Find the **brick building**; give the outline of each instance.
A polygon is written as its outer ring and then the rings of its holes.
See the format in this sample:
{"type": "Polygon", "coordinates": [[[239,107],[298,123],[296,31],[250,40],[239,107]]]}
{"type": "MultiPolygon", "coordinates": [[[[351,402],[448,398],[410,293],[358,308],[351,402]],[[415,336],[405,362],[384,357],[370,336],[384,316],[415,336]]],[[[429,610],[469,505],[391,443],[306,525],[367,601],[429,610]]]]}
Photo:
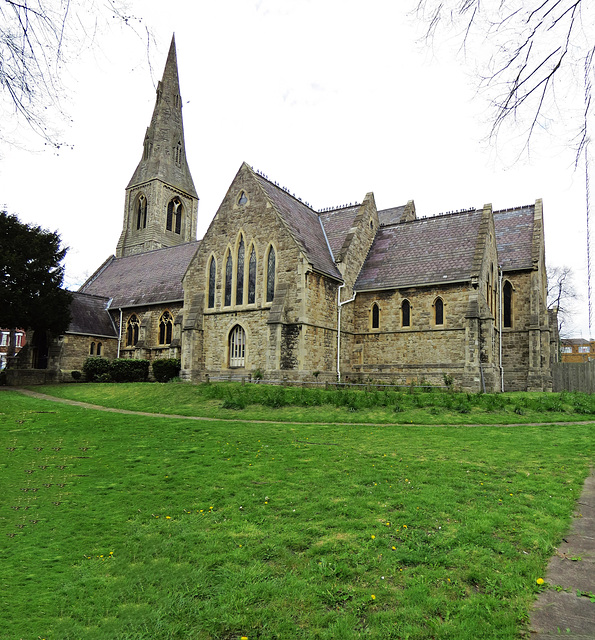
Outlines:
{"type": "Polygon", "coordinates": [[[465,390],[551,390],[551,365],[555,327],[547,313],[542,202],[496,212],[491,206],[427,218],[418,218],[414,202],[378,211],[372,192],[365,194],[360,204],[318,212],[245,163],[240,168],[201,242],[196,240],[198,198],[186,159],[175,45],[172,41],[162,81],[158,85],[155,109],[144,139],[141,161],[126,189],[123,229],[115,252],[73,296],[78,320],[49,352],[48,368],[57,378],[80,366],[89,354],[138,358],[181,357],[183,379],[197,382],[208,376],[243,377],[259,370],[268,379],[309,380],[379,380],[405,384],[415,379],[443,385],[446,377],[465,390]]]}
{"type": "Polygon", "coordinates": [[[586,362],[595,359],[595,341],[581,338],[564,338],[560,340],[560,353],[562,362],[586,362]]]}

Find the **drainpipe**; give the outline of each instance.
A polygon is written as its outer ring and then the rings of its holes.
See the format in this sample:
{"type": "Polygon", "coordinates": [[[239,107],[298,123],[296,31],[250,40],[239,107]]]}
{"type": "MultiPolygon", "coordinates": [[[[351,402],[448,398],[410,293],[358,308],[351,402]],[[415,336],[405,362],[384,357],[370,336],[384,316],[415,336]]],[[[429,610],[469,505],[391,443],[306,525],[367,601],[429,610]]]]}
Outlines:
{"type": "Polygon", "coordinates": [[[345,286],[345,282],[339,286],[337,296],[338,317],[337,346],[337,381],[341,383],[340,360],[341,336],[341,316],[342,306],[355,300],[357,293],[356,291],[352,298],[348,300],[341,302],[340,299],[341,289],[345,286]]]}
{"type": "Polygon", "coordinates": [[[502,363],[503,341],[502,331],[503,327],[503,317],[502,294],[502,288],[503,272],[501,267],[499,267],[499,363],[501,382],[501,392],[504,392],[504,372],[502,363]]]}
{"type": "Polygon", "coordinates": [[[117,356],[118,360],[120,357],[120,353],[122,334],[122,308],[119,308],[120,315],[119,324],[119,332],[118,341],[117,356]]]}

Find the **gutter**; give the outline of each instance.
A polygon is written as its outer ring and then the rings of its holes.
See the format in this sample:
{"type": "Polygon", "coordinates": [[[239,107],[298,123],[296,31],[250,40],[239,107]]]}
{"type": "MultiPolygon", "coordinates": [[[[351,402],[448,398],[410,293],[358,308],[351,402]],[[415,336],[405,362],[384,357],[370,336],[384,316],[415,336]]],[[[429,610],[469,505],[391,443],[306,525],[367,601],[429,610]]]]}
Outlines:
{"type": "Polygon", "coordinates": [[[340,362],[341,336],[341,316],[342,306],[351,302],[354,301],[357,294],[355,291],[352,298],[348,300],[342,302],[340,301],[341,289],[345,286],[345,282],[344,284],[339,285],[337,296],[338,317],[337,324],[337,381],[341,382],[340,362]]]}
{"type": "Polygon", "coordinates": [[[503,316],[502,293],[502,289],[503,271],[501,267],[499,267],[499,364],[501,383],[501,392],[504,392],[504,371],[502,363],[503,343],[503,338],[502,334],[503,326],[503,316]]]}

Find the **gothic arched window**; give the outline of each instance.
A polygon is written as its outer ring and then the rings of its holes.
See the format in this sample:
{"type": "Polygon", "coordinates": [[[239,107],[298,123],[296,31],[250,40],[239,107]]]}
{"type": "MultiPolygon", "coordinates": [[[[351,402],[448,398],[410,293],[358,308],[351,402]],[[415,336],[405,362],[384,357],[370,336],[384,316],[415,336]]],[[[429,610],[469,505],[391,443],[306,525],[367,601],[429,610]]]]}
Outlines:
{"type": "Polygon", "coordinates": [[[379,307],[377,303],[374,303],[372,307],[371,316],[371,323],[372,329],[378,329],[379,327],[379,307]]]}
{"type": "Polygon", "coordinates": [[[166,309],[161,316],[159,323],[159,344],[170,344],[172,339],[173,327],[173,319],[170,312],[166,309]]]}
{"type": "Polygon", "coordinates": [[[512,328],[512,317],[513,289],[511,283],[507,280],[503,287],[503,324],[505,328],[512,328]]]}
{"type": "Polygon", "coordinates": [[[212,256],[210,261],[209,270],[208,295],[208,308],[214,308],[215,304],[215,297],[216,275],[216,264],[214,256],[212,256]]]}
{"type": "Polygon", "coordinates": [[[138,198],[136,205],[136,227],[138,231],[142,228],[146,228],[147,224],[147,199],[142,193],[138,198]]]}
{"type": "Polygon", "coordinates": [[[271,245],[268,252],[267,265],[266,302],[272,302],[274,298],[275,286],[275,278],[276,260],[274,248],[271,245]]]}
{"type": "Polygon", "coordinates": [[[442,299],[439,297],[435,300],[434,307],[434,320],[436,325],[443,325],[444,321],[444,304],[442,299]]]}
{"type": "Polygon", "coordinates": [[[243,237],[241,237],[238,249],[237,260],[236,287],[236,304],[239,305],[243,304],[244,276],[245,250],[243,237]]]}
{"type": "Polygon", "coordinates": [[[248,304],[252,304],[255,303],[256,274],[256,258],[255,249],[253,245],[252,247],[249,260],[248,287],[248,304]]]}
{"type": "Polygon", "coordinates": [[[167,210],[166,226],[166,230],[173,231],[177,234],[181,234],[181,228],[182,212],[183,208],[182,203],[179,197],[175,197],[169,202],[167,210]]]}
{"type": "Polygon", "coordinates": [[[126,337],[126,346],[134,346],[137,344],[139,337],[139,329],[140,323],[137,316],[133,314],[129,318],[127,322],[126,337]]]}
{"type": "Polygon", "coordinates": [[[239,325],[235,325],[230,333],[229,342],[229,367],[241,367],[245,366],[245,352],[246,338],[244,329],[239,325]]]}
{"type": "Polygon", "coordinates": [[[97,347],[97,356],[101,356],[102,354],[102,343],[100,342],[98,342],[97,347]]]}
{"type": "Polygon", "coordinates": [[[89,353],[91,356],[95,355],[95,342],[91,342],[90,347],[89,353]]]}
{"type": "Polygon", "coordinates": [[[409,301],[406,298],[402,303],[401,307],[402,317],[402,326],[407,327],[411,325],[411,306],[409,301]]]}
{"type": "Polygon", "coordinates": [[[229,252],[227,256],[225,271],[225,287],[224,306],[231,306],[232,290],[233,263],[231,252],[229,252]]]}

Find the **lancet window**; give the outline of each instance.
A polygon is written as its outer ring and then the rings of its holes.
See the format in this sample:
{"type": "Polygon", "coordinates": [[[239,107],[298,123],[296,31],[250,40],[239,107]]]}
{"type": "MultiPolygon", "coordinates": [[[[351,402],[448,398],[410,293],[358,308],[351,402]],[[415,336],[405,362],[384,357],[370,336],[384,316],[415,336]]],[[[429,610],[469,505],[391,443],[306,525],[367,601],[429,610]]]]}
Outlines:
{"type": "Polygon", "coordinates": [[[208,295],[208,308],[214,308],[215,304],[215,297],[216,275],[216,264],[214,256],[212,256],[210,261],[209,270],[208,295]]]}
{"type": "Polygon", "coordinates": [[[235,325],[230,333],[229,342],[229,367],[241,367],[245,366],[245,357],[246,337],[244,329],[239,325],[235,325]]]}
{"type": "Polygon", "coordinates": [[[129,317],[127,322],[126,335],[126,346],[134,346],[137,344],[139,337],[139,333],[140,323],[138,317],[134,314],[129,317]]]}
{"type": "Polygon", "coordinates": [[[256,257],[254,245],[251,250],[249,261],[248,282],[248,304],[255,304],[256,275],[256,257]]]}
{"type": "Polygon", "coordinates": [[[241,237],[238,249],[237,260],[236,285],[236,305],[243,305],[244,283],[245,250],[243,237],[241,237]]]}
{"type": "Polygon", "coordinates": [[[267,272],[266,295],[266,302],[272,302],[274,298],[275,286],[275,280],[276,258],[274,248],[271,246],[269,249],[267,260],[267,272]]]}
{"type": "Polygon", "coordinates": [[[173,327],[173,318],[170,312],[166,309],[161,316],[159,323],[159,344],[170,344],[172,339],[173,327]]]}
{"type": "Polygon", "coordinates": [[[406,298],[402,303],[401,307],[402,319],[402,327],[409,327],[411,324],[411,306],[409,301],[406,298]]]}

